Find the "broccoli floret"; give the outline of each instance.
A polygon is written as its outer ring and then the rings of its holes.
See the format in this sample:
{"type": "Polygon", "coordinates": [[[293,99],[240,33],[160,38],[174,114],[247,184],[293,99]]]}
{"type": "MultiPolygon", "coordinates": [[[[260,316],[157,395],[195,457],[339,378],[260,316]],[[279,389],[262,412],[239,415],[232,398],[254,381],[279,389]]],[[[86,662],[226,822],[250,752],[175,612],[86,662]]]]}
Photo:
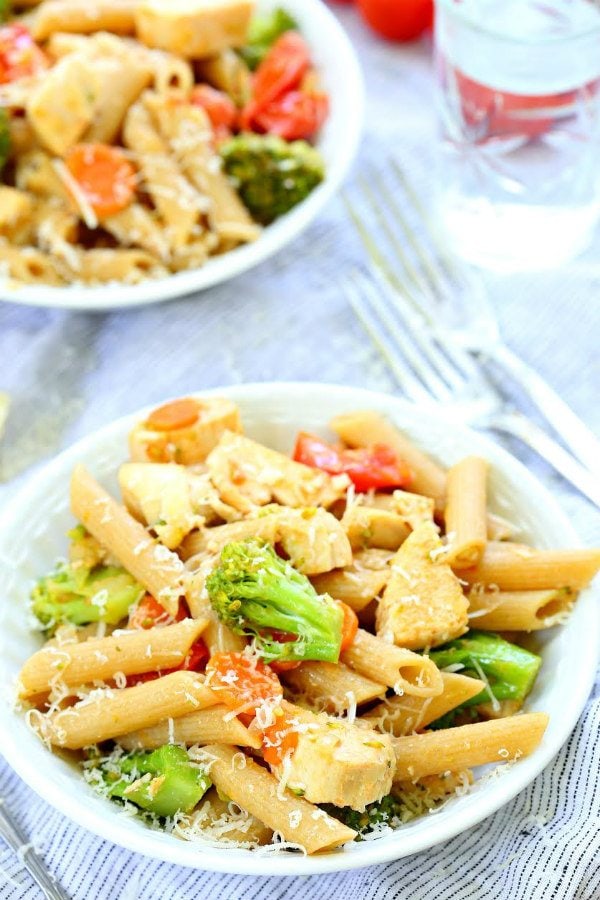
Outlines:
{"type": "Polygon", "coordinates": [[[342,822],[357,832],[357,840],[361,840],[366,835],[382,825],[387,825],[392,828],[400,827],[406,817],[405,806],[400,799],[390,794],[383,797],[380,801],[367,805],[365,810],[361,812],[355,810],[350,807],[337,807],[331,804],[321,804],[321,806],[328,814],[342,822]]]}
{"type": "Polygon", "coordinates": [[[247,43],[240,51],[241,56],[251,70],[256,69],[277,39],[284,33],[291,30],[297,30],[298,26],[295,20],[284,9],[278,8],[270,13],[253,17],[248,32],[247,43]]]}
{"type": "Polygon", "coordinates": [[[270,545],[251,539],[227,544],[222,551],[219,564],[207,580],[207,587],[212,606],[221,620],[234,632],[254,638],[259,652],[266,661],[320,660],[337,663],[340,652],[343,615],[340,606],[327,595],[319,595],[307,578],[278,556],[270,545]],[[276,640],[273,631],[285,633],[285,639],[294,634],[294,640],[276,640]]]}
{"type": "Polygon", "coordinates": [[[230,177],[242,200],[256,221],[264,225],[269,224],[301,202],[321,183],[324,177],[324,165],[320,152],[305,141],[287,142],[276,135],[261,135],[244,133],[236,136],[225,142],[220,149],[226,172],[230,177]]]}
{"type": "Polygon", "coordinates": [[[12,5],[11,0],[0,0],[0,23],[7,21],[12,11],[12,5]]]}
{"type": "Polygon", "coordinates": [[[32,611],[38,620],[49,630],[53,630],[57,624],[68,622],[78,625],[100,622],[115,625],[128,614],[129,608],[143,596],[145,590],[124,569],[114,566],[98,566],[91,570],[69,563],[59,563],[54,571],[38,581],[31,594],[32,611]]]}
{"type": "MultiPolygon", "coordinates": [[[[9,115],[6,109],[0,106],[0,175],[6,163],[10,152],[10,140],[9,119],[9,115]]],[[[1,5],[2,0],[0,0],[0,21],[2,21],[1,12],[2,8],[1,5]]]]}
{"type": "Polygon", "coordinates": [[[111,761],[110,767],[101,763],[99,767],[105,784],[109,787],[108,794],[110,798],[132,802],[144,810],[160,817],[172,816],[179,811],[186,813],[192,810],[211,786],[212,782],[202,768],[192,764],[186,751],[181,747],[167,744],[151,752],[135,752],[124,755],[115,762],[120,772],[115,772],[115,763],[111,761]]]}
{"type": "MultiPolygon", "coordinates": [[[[461,673],[478,679],[483,672],[490,685],[459,707],[442,717],[446,726],[454,724],[457,714],[461,713],[469,708],[490,702],[490,691],[496,700],[513,700],[522,702],[532,688],[541,664],[541,658],[537,655],[505,640],[495,633],[471,631],[466,635],[430,652],[430,657],[440,669],[458,664],[462,665],[461,673]]],[[[430,727],[440,727],[441,720],[437,720],[430,727]]]]}

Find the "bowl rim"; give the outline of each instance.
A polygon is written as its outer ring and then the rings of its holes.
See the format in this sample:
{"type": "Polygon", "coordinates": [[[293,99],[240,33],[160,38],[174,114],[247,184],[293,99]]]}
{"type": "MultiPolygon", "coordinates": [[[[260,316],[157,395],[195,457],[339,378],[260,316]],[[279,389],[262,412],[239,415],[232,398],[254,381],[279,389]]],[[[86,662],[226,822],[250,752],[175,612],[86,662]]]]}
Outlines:
{"type": "MultiPolygon", "coordinates": [[[[3,734],[2,755],[23,781],[43,799],[73,822],[105,840],[153,859],[190,868],[241,875],[288,876],[325,874],[394,861],[443,843],[484,820],[510,801],[547,766],[567,740],[578,720],[593,686],[600,650],[595,638],[600,622],[600,609],[597,604],[587,604],[589,641],[587,646],[578,650],[581,667],[572,686],[571,702],[556,724],[553,741],[545,738],[535,752],[515,765],[501,780],[503,790],[494,791],[481,802],[460,810],[451,823],[441,823],[435,815],[430,818],[428,833],[406,836],[399,830],[395,840],[363,842],[350,850],[309,857],[268,855],[255,851],[232,858],[230,851],[174,840],[168,842],[157,839],[149,849],[151,831],[141,828],[137,831],[120,830],[119,815],[103,816],[101,805],[89,809],[59,786],[47,783],[42,772],[28,758],[11,733],[10,725],[16,715],[7,703],[0,704],[0,730],[3,734]]],[[[350,386],[313,382],[259,382],[189,392],[193,396],[224,396],[240,403],[272,399],[278,393],[287,404],[308,391],[332,399],[351,400],[356,408],[374,408],[391,415],[414,417],[417,406],[393,395],[350,386]]],[[[156,406],[152,404],[120,417],[82,438],[55,457],[34,474],[7,503],[0,527],[0,557],[4,538],[11,535],[13,520],[19,518],[19,509],[38,496],[47,482],[61,476],[80,459],[93,454],[96,442],[112,437],[117,440],[142,416],[156,406]]],[[[543,503],[560,525],[570,546],[582,546],[580,539],[552,494],[522,463],[493,441],[465,426],[452,422],[452,427],[465,440],[475,437],[477,446],[490,447],[504,477],[520,477],[524,492],[535,502],[543,503]]]]}
{"type": "Polygon", "coordinates": [[[361,66],[349,36],[332,11],[320,0],[263,0],[270,5],[290,6],[293,14],[313,20],[326,38],[329,53],[334,54],[339,65],[344,71],[345,96],[353,98],[354,115],[345,120],[343,134],[338,135],[335,158],[330,161],[324,181],[300,204],[263,231],[255,242],[243,245],[221,255],[212,257],[202,267],[171,274],[161,279],[149,279],[135,285],[126,285],[114,282],[89,287],[76,285],[60,287],[41,284],[23,285],[0,278],[0,301],[29,306],[97,312],[141,306],[178,299],[227,282],[267,260],[300,235],[317,217],[345,180],[356,156],[361,138],[365,116],[366,90],[361,66]]]}

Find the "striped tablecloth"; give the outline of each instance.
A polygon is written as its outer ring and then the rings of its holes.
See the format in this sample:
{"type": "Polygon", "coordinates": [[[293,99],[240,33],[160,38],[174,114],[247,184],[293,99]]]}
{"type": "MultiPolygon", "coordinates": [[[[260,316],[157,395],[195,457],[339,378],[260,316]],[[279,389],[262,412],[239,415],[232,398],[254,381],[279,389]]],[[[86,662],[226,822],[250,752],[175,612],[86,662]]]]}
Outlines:
{"type": "MultiPolygon", "coordinates": [[[[395,391],[390,374],[370,346],[335,285],[340,271],[362,255],[339,202],[334,201],[315,225],[292,246],[256,270],[206,294],[165,305],[103,315],[34,310],[0,304],[0,389],[11,393],[16,410],[0,453],[0,502],[13,493],[30,467],[115,417],[168,396],[224,384],[275,379],[327,381],[395,391]]],[[[41,801],[0,760],[0,789],[61,886],[76,900],[222,898],[226,900],[320,900],[324,897],[373,900],[600,900],[600,789],[598,785],[600,708],[598,685],[574,734],[550,767],[518,798],[487,820],[444,845],[396,863],[338,875],[287,879],[238,877],[194,871],[146,860],[82,831],[41,801]]],[[[599,325],[600,239],[594,249],[564,271],[547,275],[487,278],[505,336],[512,347],[546,377],[593,428],[600,432],[598,340],[599,325]]],[[[360,27],[350,9],[341,14],[361,54],[368,85],[368,121],[360,162],[380,160],[401,144],[405,153],[422,156],[433,141],[432,83],[428,48],[423,45],[396,48],[379,42],[360,27]]],[[[508,446],[550,486],[586,542],[600,543],[600,515],[520,446],[508,446]]],[[[33,900],[40,895],[13,855],[0,844],[0,897],[4,900],[33,900]]]]}

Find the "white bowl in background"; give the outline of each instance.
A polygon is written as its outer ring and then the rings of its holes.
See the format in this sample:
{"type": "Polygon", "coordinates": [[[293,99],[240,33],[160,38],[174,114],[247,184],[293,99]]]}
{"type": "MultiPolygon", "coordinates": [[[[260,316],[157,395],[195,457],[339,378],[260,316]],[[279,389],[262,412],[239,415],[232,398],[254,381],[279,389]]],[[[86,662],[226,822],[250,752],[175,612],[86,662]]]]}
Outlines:
{"type": "Polygon", "coordinates": [[[325,160],[326,176],[324,181],[300,204],[264,230],[257,242],[244,245],[222,255],[210,258],[201,268],[182,272],[160,279],[151,279],[135,285],[120,285],[116,283],[87,287],[78,285],[62,287],[38,285],[16,285],[0,277],[0,299],[26,305],[88,310],[103,310],[149,304],[177,298],[224,282],[259,264],[277,252],[301,233],[317,216],[343,182],[356,154],[362,128],[364,108],[364,86],[359,63],[347,35],[331,11],[319,0],[258,0],[257,8],[259,12],[283,6],[296,20],[311,49],[313,59],[324,88],[329,94],[331,106],[330,113],[316,143],[325,160]]]}
{"type": "MultiPolygon", "coordinates": [[[[0,704],[1,749],[8,762],[30,787],[74,822],[112,842],[151,857],[195,868],[252,875],[305,875],[332,872],[386,862],[421,851],[450,838],[484,819],[523,790],[557,753],[573,729],[592,686],[598,654],[597,638],[600,612],[593,588],[582,593],[566,625],[541,635],[543,665],[525,708],[549,712],[551,721],[541,744],[531,756],[505,768],[500,776],[481,781],[465,796],[453,798],[440,811],[409,823],[391,835],[314,857],[263,855],[258,851],[216,849],[182,841],[170,835],[148,829],[141,821],[121,816],[115,804],[94,794],[73,765],[47,751],[7,701],[0,704]]],[[[550,493],[520,463],[488,439],[468,429],[433,418],[416,407],[387,395],[348,387],[314,384],[264,383],[206,391],[203,395],[227,396],[239,403],[247,434],[287,453],[292,449],[296,432],[301,429],[327,434],[327,423],[334,415],[360,408],[382,411],[444,466],[468,454],[481,454],[493,465],[490,480],[491,507],[519,526],[519,537],[541,547],[577,547],[578,537],[550,493]]],[[[4,509],[0,529],[0,570],[3,595],[0,610],[0,682],[6,695],[25,659],[40,646],[40,636],[28,630],[27,599],[33,581],[52,568],[57,557],[64,556],[67,530],[74,524],[68,509],[68,484],[73,465],[83,461],[110,490],[117,492],[116,468],[126,458],[128,431],[147,411],[139,411],[105,427],[74,445],[37,473],[4,509]]]]}

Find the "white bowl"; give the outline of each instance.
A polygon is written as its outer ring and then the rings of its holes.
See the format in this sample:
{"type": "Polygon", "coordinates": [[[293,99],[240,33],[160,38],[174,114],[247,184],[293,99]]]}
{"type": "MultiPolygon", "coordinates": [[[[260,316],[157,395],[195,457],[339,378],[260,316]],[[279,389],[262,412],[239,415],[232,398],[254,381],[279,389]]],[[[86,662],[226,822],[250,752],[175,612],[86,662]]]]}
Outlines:
{"type": "Polygon", "coordinates": [[[0,299],[27,305],[90,310],[102,310],[160,302],[196,292],[228,280],[266,260],[299,235],[316,217],[344,180],[356,153],[362,128],[364,103],[364,87],[360,67],[349,39],[333,14],[320,0],[258,0],[258,11],[264,11],[283,6],[297,21],[311,49],[314,62],[331,103],[330,114],[316,143],[325,160],[326,178],[302,203],[264,230],[257,242],[241,246],[225,254],[211,258],[200,268],[129,286],[115,283],[91,287],[55,287],[40,285],[22,286],[0,279],[0,299]]]}
{"type": "MultiPolygon", "coordinates": [[[[454,798],[438,812],[409,823],[393,834],[316,857],[265,855],[251,851],[216,849],[182,841],[145,827],[140,821],[121,816],[115,804],[94,795],[74,766],[47,751],[7,702],[0,705],[0,727],[3,754],[22,779],[48,802],[78,824],[112,842],[151,857],[192,867],[241,874],[274,875],[314,874],[356,868],[397,859],[438,844],[476,824],[513,798],[548,764],[572,731],[588,696],[596,669],[599,610],[591,589],[582,593],[566,626],[552,630],[543,639],[543,666],[526,708],[548,712],[552,718],[542,743],[533,755],[505,768],[501,776],[484,780],[466,796],[454,798]]],[[[327,433],[326,424],[334,414],[359,408],[383,411],[445,466],[468,453],[481,454],[492,463],[491,487],[492,507],[518,524],[522,537],[541,547],[577,546],[578,537],[550,494],[520,463],[480,434],[432,418],[415,407],[387,395],[339,386],[277,383],[239,386],[204,393],[228,396],[240,404],[248,434],[282,451],[290,451],[298,429],[327,433]]],[[[25,659],[39,647],[39,637],[28,631],[26,601],[33,580],[50,569],[65,550],[65,532],[73,524],[68,508],[68,482],[73,465],[81,460],[112,490],[116,490],[115,470],[126,455],[128,430],[144,415],[142,411],[111,424],[68,449],[36,475],[4,511],[0,532],[0,562],[4,597],[0,617],[0,679],[7,692],[25,659]]]]}

